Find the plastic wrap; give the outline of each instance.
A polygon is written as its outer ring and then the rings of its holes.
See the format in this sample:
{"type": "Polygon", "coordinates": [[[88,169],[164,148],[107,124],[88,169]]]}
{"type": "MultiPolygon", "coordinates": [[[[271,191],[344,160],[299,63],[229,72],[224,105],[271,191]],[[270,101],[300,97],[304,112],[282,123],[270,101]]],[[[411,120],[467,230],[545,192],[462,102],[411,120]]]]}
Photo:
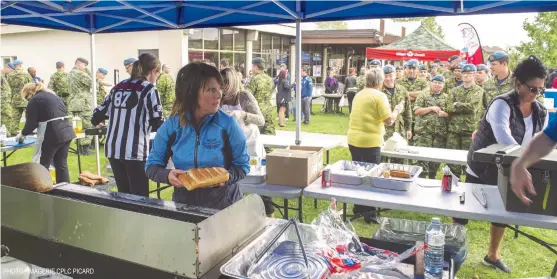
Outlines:
{"type": "MultiPolygon", "coordinates": [[[[375,234],[374,239],[407,244],[411,245],[418,241],[424,241],[426,230],[430,222],[418,221],[383,217],[378,219],[379,225],[380,225],[375,234]]],[[[456,253],[467,246],[468,241],[466,227],[456,224],[441,224],[441,228],[445,236],[445,251],[452,253],[456,253]]]]}
{"type": "Polygon", "coordinates": [[[364,183],[369,183],[368,177],[373,168],[377,165],[376,164],[370,163],[361,162],[344,160],[340,160],[333,164],[326,167],[331,170],[331,181],[335,183],[344,184],[356,185],[360,185],[364,183]]]}

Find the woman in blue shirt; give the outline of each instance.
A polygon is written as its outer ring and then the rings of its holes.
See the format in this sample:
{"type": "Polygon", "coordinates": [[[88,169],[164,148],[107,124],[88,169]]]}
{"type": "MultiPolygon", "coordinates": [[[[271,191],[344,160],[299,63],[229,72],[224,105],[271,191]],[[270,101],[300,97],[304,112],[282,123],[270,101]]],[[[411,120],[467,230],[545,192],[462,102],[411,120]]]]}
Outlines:
{"type": "Polygon", "coordinates": [[[155,138],[152,151],[149,155],[146,166],[147,176],[154,181],[174,185],[173,201],[196,206],[219,209],[226,208],[243,197],[237,182],[245,177],[249,170],[249,156],[247,152],[246,139],[242,130],[236,120],[231,116],[219,110],[222,94],[221,90],[223,83],[222,77],[215,67],[202,63],[189,63],[178,72],[176,82],[176,99],[170,116],[159,129],[155,138]],[[211,188],[205,188],[188,191],[177,177],[191,168],[206,168],[208,167],[223,167],[228,170],[230,177],[229,181],[211,188]],[[166,169],[167,163],[171,157],[176,169],[166,169]]]}

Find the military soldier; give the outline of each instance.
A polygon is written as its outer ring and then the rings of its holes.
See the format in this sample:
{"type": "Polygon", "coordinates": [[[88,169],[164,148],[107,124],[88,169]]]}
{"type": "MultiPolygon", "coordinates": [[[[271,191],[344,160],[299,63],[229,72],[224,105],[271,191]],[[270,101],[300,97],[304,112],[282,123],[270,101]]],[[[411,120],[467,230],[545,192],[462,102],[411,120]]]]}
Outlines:
{"type": "Polygon", "coordinates": [[[16,135],[18,131],[17,127],[13,127],[14,121],[12,121],[13,114],[11,90],[7,78],[8,72],[6,72],[4,67],[2,73],[0,83],[0,90],[1,90],[0,94],[1,120],[1,124],[6,126],[7,132],[7,136],[16,135]]]}
{"type": "Polygon", "coordinates": [[[364,67],[363,66],[360,70],[360,74],[357,78],[356,80],[357,84],[358,92],[364,89],[366,82],[365,83],[365,78],[366,68],[364,67]]]}
{"type": "Polygon", "coordinates": [[[430,80],[430,76],[428,72],[427,68],[425,64],[420,64],[419,67],[419,71],[418,76],[419,78],[423,78],[427,80],[428,81],[430,80]]]}
{"type": "Polygon", "coordinates": [[[7,79],[7,75],[12,73],[15,69],[15,65],[14,67],[13,62],[9,62],[9,63],[4,64],[4,68],[2,70],[2,75],[6,75],[5,76],[7,79]]]}
{"type": "Polygon", "coordinates": [[[427,92],[429,89],[428,81],[426,79],[418,77],[418,71],[419,64],[417,60],[413,59],[406,64],[407,72],[407,76],[397,81],[397,83],[404,87],[408,92],[410,101],[413,103],[417,97],[421,92],[427,92]]]}
{"type": "Polygon", "coordinates": [[[11,126],[17,130],[19,130],[19,124],[23,113],[27,105],[27,100],[23,99],[21,95],[21,91],[24,86],[29,83],[33,82],[32,76],[23,70],[23,61],[17,60],[12,63],[15,67],[15,71],[7,76],[8,83],[11,89],[11,100],[13,109],[13,113],[11,119],[11,126]]]}
{"type": "Polygon", "coordinates": [[[514,85],[512,81],[511,73],[509,69],[509,57],[504,51],[495,52],[488,57],[488,61],[490,62],[490,67],[493,77],[486,82],[484,86],[484,94],[482,100],[482,108],[480,112],[480,118],[485,112],[485,110],[493,98],[500,95],[514,90],[514,85]]]}
{"type": "Polygon", "coordinates": [[[461,71],[462,67],[466,64],[458,64],[452,71],[450,75],[449,74],[450,78],[449,80],[446,75],[445,78],[445,84],[444,93],[448,93],[453,89],[463,84],[461,71]]]}
{"type": "Polygon", "coordinates": [[[258,103],[263,115],[265,119],[265,124],[262,128],[261,126],[260,129],[261,134],[274,135],[275,133],[275,129],[274,122],[272,116],[272,109],[270,101],[272,93],[273,87],[273,79],[264,72],[265,66],[265,59],[258,57],[253,59],[252,64],[252,69],[253,75],[248,84],[246,88],[248,90],[253,94],[258,103]]]}
{"type": "Polygon", "coordinates": [[[488,71],[489,71],[486,65],[484,64],[480,64],[478,65],[477,66],[477,72],[475,78],[476,84],[484,89],[484,94],[485,92],[485,83],[487,82],[488,78],[488,71]]]}
{"type": "Polygon", "coordinates": [[[395,66],[390,65],[386,65],[383,69],[385,77],[382,89],[381,91],[386,95],[392,110],[394,110],[395,106],[403,102],[404,109],[399,114],[393,126],[385,126],[386,131],[385,136],[385,140],[391,137],[395,131],[397,132],[402,136],[409,140],[412,138],[412,133],[411,129],[412,125],[412,110],[406,89],[399,84],[395,84],[396,74],[395,66]]]}
{"type": "Polygon", "coordinates": [[[37,76],[36,69],[33,67],[29,67],[27,70],[28,72],[31,76],[34,83],[36,84],[42,81],[42,79],[41,78],[37,76]]]}
{"type": "MultiPolygon", "coordinates": [[[[476,66],[467,63],[462,69],[462,74],[463,84],[451,90],[447,97],[447,104],[446,111],[450,116],[448,127],[447,148],[451,149],[468,150],[472,140],[472,135],[477,125],[477,116],[478,108],[481,103],[481,97],[483,93],[483,89],[479,86],[475,84],[475,74],[477,70],[476,66]]],[[[449,165],[453,173],[459,177],[463,174],[463,168],[460,166],[449,165]]]]}
{"type": "Polygon", "coordinates": [[[99,68],[96,73],[97,83],[97,104],[95,105],[99,106],[103,103],[105,98],[107,94],[106,87],[104,86],[111,86],[113,85],[109,83],[104,81],[105,78],[108,73],[108,71],[104,68],[99,68]]]}
{"type": "Polygon", "coordinates": [[[125,67],[126,71],[131,78],[131,76],[133,68],[133,63],[138,60],[137,58],[133,57],[126,59],[123,63],[125,67]]]}
{"type": "MultiPolygon", "coordinates": [[[[444,81],[443,75],[436,75],[432,77],[431,88],[430,92],[424,92],[419,95],[414,105],[415,117],[415,133],[413,143],[417,146],[426,147],[445,148],[446,144],[447,125],[449,114],[445,111],[446,107],[447,95],[443,93],[444,81]]],[[[440,164],[432,162],[424,162],[420,161],[419,164],[423,167],[423,171],[421,177],[425,178],[427,174],[430,179],[434,179],[439,168],[440,164]]]]}
{"type": "MultiPolygon", "coordinates": [[[[91,118],[93,109],[91,88],[92,86],[92,77],[87,70],[88,61],[83,58],[78,58],[75,63],[75,67],[70,72],[68,76],[70,96],[68,102],[68,111],[72,116],[81,118],[83,127],[84,130],[91,127],[91,118]]],[[[90,153],[90,147],[92,140],[90,136],[87,136],[79,141],[78,152],[86,155],[90,153]]]]}
{"type": "Polygon", "coordinates": [[[401,66],[397,66],[396,69],[396,79],[398,80],[403,78],[404,76],[404,68],[401,66]]]}
{"type": "Polygon", "coordinates": [[[156,85],[159,93],[163,108],[163,113],[164,117],[169,117],[175,100],[174,82],[172,78],[169,74],[170,68],[165,63],[162,67],[162,72],[157,81],[156,85]]]}
{"type": "Polygon", "coordinates": [[[381,66],[381,61],[377,60],[378,59],[374,59],[370,61],[370,69],[376,68],[380,68],[381,66]]]}
{"type": "Polygon", "coordinates": [[[447,87],[447,83],[450,81],[454,80],[454,73],[453,73],[456,68],[461,65],[461,61],[459,56],[457,55],[452,55],[448,60],[448,70],[443,72],[443,74],[445,78],[445,88],[447,87]]]}
{"type": "Polygon", "coordinates": [[[65,64],[62,62],[57,62],[56,65],[57,72],[51,75],[48,86],[48,88],[54,91],[64,102],[66,108],[68,108],[69,88],[68,75],[65,71],[65,64]]]}

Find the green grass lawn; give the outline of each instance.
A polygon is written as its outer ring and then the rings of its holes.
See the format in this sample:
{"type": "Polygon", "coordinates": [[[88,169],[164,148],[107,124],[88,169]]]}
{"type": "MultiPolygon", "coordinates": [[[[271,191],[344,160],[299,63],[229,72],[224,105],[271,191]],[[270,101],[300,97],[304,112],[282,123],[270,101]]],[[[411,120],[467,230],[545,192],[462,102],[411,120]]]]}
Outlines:
{"type": "MultiPolygon", "coordinates": [[[[493,269],[483,266],[481,261],[487,252],[489,241],[489,223],[483,222],[471,221],[467,227],[470,240],[468,257],[457,278],[472,278],[476,275],[480,278],[528,278],[546,276],[550,274],[557,257],[546,249],[522,236],[515,240],[513,232],[507,231],[502,247],[502,256],[506,263],[513,268],[513,272],[509,275],[497,272],[493,269]]],[[[335,134],[346,134],[348,123],[348,115],[325,115],[320,112],[320,106],[316,105],[312,109],[317,114],[312,116],[310,125],[302,125],[302,132],[308,132],[335,134]]],[[[329,201],[319,201],[317,210],[313,206],[313,199],[303,198],[304,220],[307,224],[316,217],[318,213],[326,209],[329,201]]],[[[428,221],[434,216],[423,214],[395,210],[382,213],[382,216],[389,217],[428,221]]],[[[552,243],[557,243],[557,231],[531,228],[523,228],[526,232],[552,243]]],[[[18,151],[8,159],[8,165],[31,161],[32,149],[28,148],[18,151]]],[[[352,223],[359,235],[369,237],[373,236],[377,225],[368,225],[361,219],[352,223]]],[[[330,151],[330,158],[331,162],[343,159],[350,159],[350,154],[347,148],[338,147],[330,151]]],[[[78,175],[77,160],[76,155],[70,154],[68,160],[72,182],[77,180],[78,175]]],[[[82,156],[82,165],[84,170],[96,171],[94,154],[87,156],[82,156]]],[[[171,199],[172,189],[168,189],[162,192],[162,199],[171,199]]],[[[291,121],[281,130],[295,131],[295,123],[291,121]]],[[[101,167],[108,162],[101,149],[101,167]]],[[[290,207],[297,207],[297,201],[291,200],[290,207]]],[[[297,216],[297,212],[289,211],[290,216],[297,216]]],[[[443,222],[450,222],[450,218],[442,217],[443,222]]],[[[282,200],[277,199],[275,202],[282,205],[282,200]]],[[[151,182],[151,187],[155,189],[155,184],[151,182]]],[[[349,213],[352,206],[348,205],[349,213]]],[[[275,216],[280,217],[277,211],[275,216]]],[[[343,109],[347,114],[347,108],[343,109]]],[[[157,197],[153,193],[151,197],[157,197]]]]}

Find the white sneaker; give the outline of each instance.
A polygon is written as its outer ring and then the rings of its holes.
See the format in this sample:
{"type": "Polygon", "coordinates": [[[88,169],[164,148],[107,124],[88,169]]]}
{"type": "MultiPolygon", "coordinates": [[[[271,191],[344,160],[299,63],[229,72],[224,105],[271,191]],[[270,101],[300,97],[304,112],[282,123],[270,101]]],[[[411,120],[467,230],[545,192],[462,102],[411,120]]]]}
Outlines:
{"type": "Polygon", "coordinates": [[[289,118],[285,118],[285,121],[289,121],[289,118]]]}
{"type": "Polygon", "coordinates": [[[279,119],[277,116],[276,120],[278,121],[279,119]]]}

